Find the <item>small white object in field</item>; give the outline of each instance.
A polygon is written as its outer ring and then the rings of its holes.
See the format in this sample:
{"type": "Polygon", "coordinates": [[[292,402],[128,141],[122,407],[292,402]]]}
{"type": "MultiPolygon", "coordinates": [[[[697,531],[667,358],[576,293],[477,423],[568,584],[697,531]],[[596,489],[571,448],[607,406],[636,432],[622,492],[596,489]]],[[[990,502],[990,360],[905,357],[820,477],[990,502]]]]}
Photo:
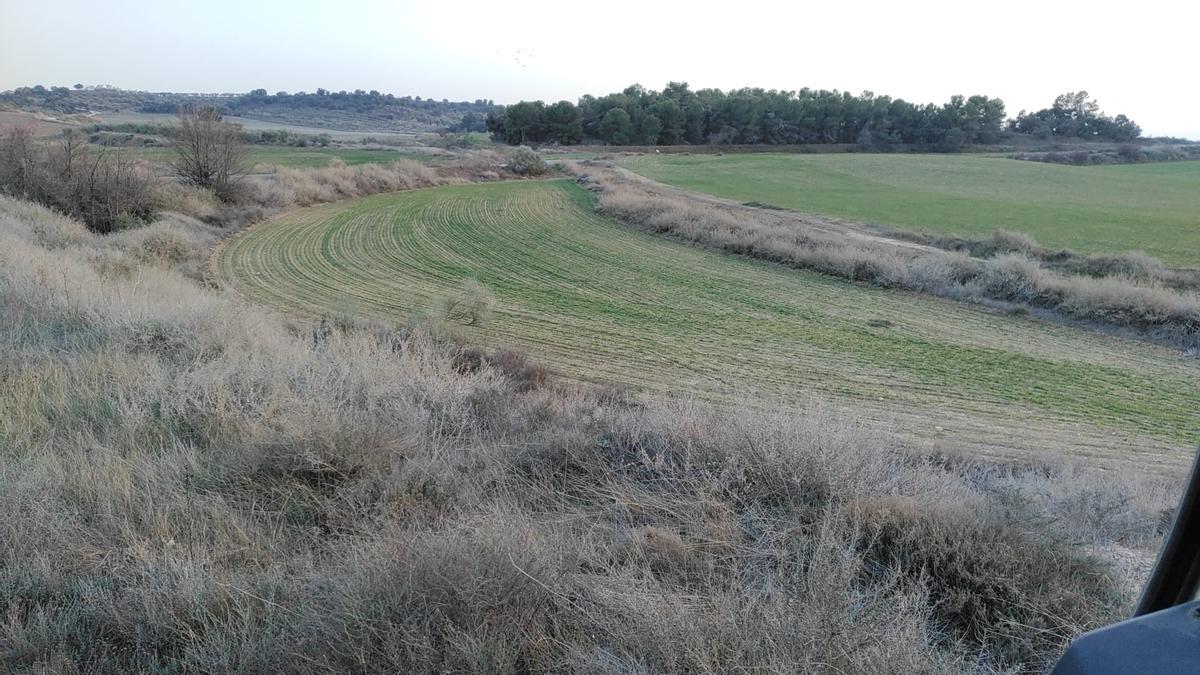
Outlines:
{"type": "Polygon", "coordinates": [[[943,432],[945,429],[941,426],[935,426],[935,430],[938,432],[943,432]]]}

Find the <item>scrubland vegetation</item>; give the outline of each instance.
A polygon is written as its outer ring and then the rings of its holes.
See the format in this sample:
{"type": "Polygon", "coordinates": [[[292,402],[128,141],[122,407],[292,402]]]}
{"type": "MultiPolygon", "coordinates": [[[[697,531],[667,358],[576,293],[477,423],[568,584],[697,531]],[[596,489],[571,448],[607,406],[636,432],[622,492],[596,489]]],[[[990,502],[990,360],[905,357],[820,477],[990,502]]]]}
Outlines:
{"type": "Polygon", "coordinates": [[[258,167],[255,162],[280,159],[277,155],[256,154],[247,147],[239,126],[223,120],[211,109],[198,109],[180,114],[180,123],[167,138],[171,148],[150,148],[159,152],[150,155],[125,147],[92,147],[83,135],[71,130],[49,141],[37,139],[24,128],[9,129],[0,139],[0,193],[32,200],[84,221],[94,231],[107,232],[146,224],[156,212],[178,212],[216,225],[238,226],[261,219],[276,210],[378,193],[457,182],[490,180],[546,171],[539,156],[508,166],[503,155],[484,150],[453,157],[433,168],[389,151],[376,151],[368,158],[350,152],[348,164],[338,153],[322,153],[316,166],[306,158],[287,155],[267,167],[258,167]],[[249,174],[255,168],[268,168],[265,173],[249,174]]]}
{"type": "Polygon", "coordinates": [[[165,178],[123,153],[90,150],[73,134],[47,146],[15,133],[0,150],[0,188],[57,209],[0,196],[0,513],[0,670],[19,672],[924,672],[1040,672],[1077,633],[1126,614],[1171,515],[1182,452],[1194,439],[1194,368],[1164,350],[920,297],[887,291],[684,246],[620,224],[593,209],[648,230],[848,279],[1120,327],[1177,346],[1195,345],[1196,278],[1145,256],[1087,256],[1051,251],[1018,234],[975,240],[907,232],[890,241],[862,230],[803,231],[792,214],[683,198],[604,166],[576,167],[598,198],[566,180],[494,182],[552,171],[533,150],[477,151],[434,166],[410,161],[247,172],[242,136],[211,114],[177,135],[175,177],[165,178]],[[965,432],[1020,427],[1032,434],[1066,421],[1070,428],[1049,442],[1065,455],[1033,458],[1030,448],[998,447],[965,432]],[[1116,473],[1065,454],[1102,446],[1142,454],[1096,458],[1116,473]],[[898,402],[913,414],[899,425],[885,411],[898,402]]]}
{"type": "MultiPolygon", "coordinates": [[[[1172,503],[1174,481],[1104,473],[1049,461],[1010,466],[935,452],[818,408],[710,407],[695,401],[643,399],[631,393],[559,379],[512,351],[482,351],[434,339],[427,332],[330,316],[311,322],[281,319],[194,277],[220,231],[183,215],[106,236],[28,203],[0,198],[0,506],[0,656],[5,670],[75,672],[188,671],[416,672],[561,670],[583,672],[1007,672],[1042,669],[1072,634],[1123,616],[1172,503]]],[[[355,183],[307,177],[335,194],[355,183]]]]}
{"type": "Polygon", "coordinates": [[[1060,164],[1083,165],[1131,164],[1131,163],[1200,160],[1200,143],[1176,143],[1164,142],[1152,145],[1138,145],[1126,143],[1114,146],[1093,148],[1083,148],[1067,151],[1057,151],[1019,152],[1008,156],[1014,159],[1060,164]]]}

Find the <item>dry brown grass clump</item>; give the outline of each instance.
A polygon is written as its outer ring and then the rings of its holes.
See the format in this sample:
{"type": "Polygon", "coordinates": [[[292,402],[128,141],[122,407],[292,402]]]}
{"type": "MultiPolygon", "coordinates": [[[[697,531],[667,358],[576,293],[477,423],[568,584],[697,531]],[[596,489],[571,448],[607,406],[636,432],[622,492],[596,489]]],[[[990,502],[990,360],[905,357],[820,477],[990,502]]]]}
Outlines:
{"type": "Polygon", "coordinates": [[[1106,328],[1114,328],[1193,352],[1200,350],[1200,297],[1188,271],[1169,270],[1145,255],[1089,256],[1045,251],[1025,234],[1001,232],[976,246],[941,243],[949,251],[927,246],[901,245],[854,230],[811,229],[790,214],[687,198],[594,162],[587,165],[572,164],[580,179],[598,193],[598,209],[624,222],[714,248],[885,287],[919,291],[943,297],[1003,307],[1040,310],[1042,314],[1106,328]]]}
{"type": "Polygon", "coordinates": [[[1200,270],[1169,268],[1161,261],[1141,251],[1131,251],[1118,254],[1082,254],[1064,249],[1048,249],[1042,246],[1030,235],[997,229],[989,237],[982,239],[970,239],[948,235],[907,231],[896,231],[888,234],[894,238],[952,251],[965,253],[976,258],[992,258],[1006,254],[1016,254],[1035,259],[1045,268],[1068,275],[1123,278],[1145,284],[1157,284],[1180,290],[1200,290],[1200,270]]]}
{"type": "Polygon", "coordinates": [[[37,207],[0,199],[0,513],[0,670],[231,672],[734,672],[983,672],[1042,668],[1073,634],[1119,617],[1130,604],[1130,586],[1104,558],[1111,549],[1151,550],[1169,486],[1062,466],[1012,467],[924,456],[881,433],[819,410],[716,409],[688,401],[637,402],[601,389],[558,381],[514,352],[474,353],[389,326],[333,317],[315,324],[291,323],[179,274],[212,241],[208,226],[183,217],[147,230],[103,237],[37,207]]]}
{"type": "Polygon", "coordinates": [[[411,160],[403,160],[390,164],[366,164],[350,166],[336,159],[328,167],[301,169],[279,167],[271,174],[250,183],[251,202],[270,207],[304,206],[378,193],[434,186],[448,182],[432,168],[411,160]]]}
{"type": "Polygon", "coordinates": [[[277,167],[269,174],[253,177],[249,182],[248,203],[267,208],[282,208],[304,206],[381,193],[465,182],[484,182],[517,177],[502,155],[489,150],[479,150],[433,166],[410,160],[402,160],[388,164],[366,164],[350,166],[335,158],[327,167],[302,169],[277,167]]]}

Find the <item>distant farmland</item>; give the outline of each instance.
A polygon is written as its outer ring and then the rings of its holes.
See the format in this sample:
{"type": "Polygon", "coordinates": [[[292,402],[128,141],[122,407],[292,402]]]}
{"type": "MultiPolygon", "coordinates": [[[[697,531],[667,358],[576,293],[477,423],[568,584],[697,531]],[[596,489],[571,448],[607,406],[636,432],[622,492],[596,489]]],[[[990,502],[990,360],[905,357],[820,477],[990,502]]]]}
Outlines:
{"type": "Polygon", "coordinates": [[[991,453],[1063,451],[1103,460],[1133,460],[1145,465],[1180,465],[1194,445],[1200,393],[1194,386],[1200,363],[1152,346],[907,293],[881,290],[682,245],[617,224],[591,211],[591,195],[568,180],[461,186],[381,195],[300,210],[248,230],[221,250],[214,262],[220,274],[248,297],[306,317],[332,311],[401,322],[470,277],[494,289],[500,305],[494,322],[470,337],[486,344],[525,346],[539,360],[575,377],[632,384],[656,392],[691,390],[701,397],[732,401],[753,392],[802,402],[813,397],[855,407],[855,415],[891,422],[904,431],[991,453]]]}
{"type": "Polygon", "coordinates": [[[1174,265],[1200,267],[1200,161],[1081,167],[966,155],[794,154],[731,154],[727,155],[646,155],[620,159],[620,164],[660,182],[742,201],[755,201],[797,210],[907,228],[970,235],[986,234],[997,227],[1033,234],[1043,245],[1087,252],[1114,252],[1141,249],[1174,265]]]}
{"type": "MultiPolygon", "coordinates": [[[[433,155],[384,149],[332,148],[323,148],[280,146],[248,146],[247,151],[247,162],[257,170],[270,166],[282,166],[292,168],[311,168],[328,166],[331,161],[338,159],[349,165],[395,162],[404,159],[423,161],[429,160],[433,155]]],[[[173,160],[175,155],[170,147],[130,147],[118,149],[153,162],[167,163],[173,160]]]]}

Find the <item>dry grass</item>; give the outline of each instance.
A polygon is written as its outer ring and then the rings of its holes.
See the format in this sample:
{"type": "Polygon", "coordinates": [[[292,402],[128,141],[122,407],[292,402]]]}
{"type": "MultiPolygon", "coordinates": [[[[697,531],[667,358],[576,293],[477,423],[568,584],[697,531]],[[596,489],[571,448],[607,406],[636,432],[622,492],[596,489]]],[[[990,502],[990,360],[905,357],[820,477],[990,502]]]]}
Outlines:
{"type": "Polygon", "coordinates": [[[1115,547],[1151,551],[1171,485],[1062,466],[1006,467],[931,455],[821,410],[721,410],[685,401],[648,404],[615,392],[561,383],[513,351],[485,354],[434,342],[424,334],[343,319],[293,325],[188,278],[190,264],[212,243],[212,229],[186,217],[105,238],[36,206],[0,199],[0,513],[0,665],[11,671],[590,672],[983,672],[1042,668],[1072,634],[1117,618],[1130,604],[1130,584],[1102,556],[1115,547]]]}
{"type": "Polygon", "coordinates": [[[939,296],[1014,309],[1035,309],[1047,316],[1124,331],[1189,351],[1200,350],[1200,295],[1191,287],[1189,272],[1170,270],[1146,255],[1088,256],[1046,251],[1025,234],[1000,232],[976,245],[908,234],[907,240],[922,239],[922,246],[898,245],[888,240],[851,231],[807,230],[789,214],[704,200],[692,200],[639,179],[624,176],[601,163],[567,164],[598,196],[599,211],[627,223],[711,247],[885,287],[920,291],[939,296]]]}
{"type": "Polygon", "coordinates": [[[1123,278],[1144,284],[1158,284],[1178,290],[1200,290],[1200,270],[1169,268],[1161,261],[1141,251],[1131,251],[1119,254],[1082,254],[1064,249],[1046,249],[1028,234],[997,230],[989,237],[982,239],[970,239],[954,236],[901,230],[888,233],[898,239],[963,253],[976,258],[991,258],[1006,254],[1017,254],[1036,259],[1043,267],[1068,275],[1123,278]]]}
{"type": "Polygon", "coordinates": [[[350,166],[335,158],[328,167],[303,169],[278,167],[270,174],[255,177],[250,181],[248,202],[261,207],[274,208],[304,206],[381,193],[466,182],[483,182],[518,176],[506,168],[504,156],[488,150],[481,150],[463,156],[436,168],[411,160],[402,160],[389,164],[366,164],[350,166]]]}

